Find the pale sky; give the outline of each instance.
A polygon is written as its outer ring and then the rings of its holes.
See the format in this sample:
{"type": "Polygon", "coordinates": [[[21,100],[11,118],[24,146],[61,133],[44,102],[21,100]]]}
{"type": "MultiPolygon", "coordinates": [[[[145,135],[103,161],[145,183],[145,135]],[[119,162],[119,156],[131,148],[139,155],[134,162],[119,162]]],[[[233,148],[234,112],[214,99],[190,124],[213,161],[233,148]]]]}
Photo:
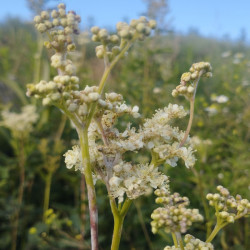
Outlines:
{"type": "MultiPolygon", "coordinates": [[[[177,31],[185,33],[191,28],[197,29],[202,35],[221,38],[228,33],[231,38],[235,39],[239,37],[242,29],[245,29],[249,41],[250,39],[250,0],[169,0],[170,13],[168,14],[167,19],[172,21],[171,22],[172,27],[177,31]]],[[[65,0],[60,2],[62,2],[66,3],[68,9],[76,10],[77,13],[81,15],[83,24],[88,22],[89,18],[92,17],[95,25],[112,28],[119,21],[126,19],[128,20],[139,17],[146,10],[146,6],[143,0],[65,0]]],[[[26,0],[0,0],[0,21],[3,21],[8,15],[13,16],[18,16],[25,20],[32,20],[32,14],[28,8],[26,0]]],[[[50,5],[55,5],[61,1],[53,0],[50,5]]]]}

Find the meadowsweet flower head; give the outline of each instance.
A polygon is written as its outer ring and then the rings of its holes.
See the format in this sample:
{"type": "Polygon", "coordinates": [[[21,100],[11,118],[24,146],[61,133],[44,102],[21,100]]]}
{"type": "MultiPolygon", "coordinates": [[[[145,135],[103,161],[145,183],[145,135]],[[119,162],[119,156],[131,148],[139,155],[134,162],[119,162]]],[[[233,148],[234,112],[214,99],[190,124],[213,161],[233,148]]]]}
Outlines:
{"type": "Polygon", "coordinates": [[[73,146],[72,150],[69,150],[64,154],[65,158],[66,167],[69,169],[73,168],[74,166],[76,171],[79,170],[83,173],[84,169],[83,170],[83,165],[82,161],[81,152],[79,146],[73,146]]]}
{"type": "Polygon", "coordinates": [[[21,108],[21,112],[17,113],[11,112],[7,110],[2,111],[1,115],[3,120],[0,122],[0,126],[1,125],[13,131],[26,134],[32,131],[33,129],[33,124],[37,121],[39,116],[36,112],[36,107],[32,105],[28,105],[21,108]]]}
{"type": "Polygon", "coordinates": [[[110,179],[109,182],[111,194],[114,198],[119,198],[119,202],[123,201],[124,194],[126,194],[129,199],[135,199],[142,195],[146,194],[150,188],[154,188],[166,186],[168,182],[168,177],[160,172],[158,168],[154,168],[154,166],[147,164],[142,164],[132,165],[129,163],[121,162],[113,167],[113,175],[110,179]]]}
{"type": "MultiPolygon", "coordinates": [[[[214,248],[212,244],[210,243],[204,242],[196,238],[189,234],[187,234],[184,239],[185,245],[184,249],[187,250],[214,250],[214,248]]],[[[181,250],[181,248],[179,247],[176,248],[175,246],[167,246],[163,249],[166,250],[181,250]]]]}
{"type": "Polygon", "coordinates": [[[219,103],[224,103],[228,102],[229,98],[227,96],[223,95],[215,96],[217,95],[212,95],[211,98],[212,101],[219,103]]]}
{"type": "Polygon", "coordinates": [[[223,222],[232,223],[234,223],[235,220],[240,218],[244,216],[248,216],[250,213],[250,202],[246,199],[242,199],[241,195],[236,195],[236,197],[231,196],[229,191],[225,188],[222,186],[217,186],[217,191],[218,189],[219,193],[211,194],[212,193],[207,194],[206,198],[209,200],[209,205],[215,207],[216,211],[216,215],[219,220],[223,222]]]}
{"type": "Polygon", "coordinates": [[[180,85],[179,85],[172,91],[172,95],[176,98],[179,94],[184,96],[189,100],[194,96],[198,82],[201,77],[205,77],[209,78],[212,77],[212,72],[211,74],[212,68],[209,62],[200,62],[198,63],[194,63],[191,67],[189,71],[190,72],[183,73],[181,77],[180,85]]]}
{"type": "Polygon", "coordinates": [[[97,58],[102,59],[104,58],[106,62],[107,61],[112,62],[120,53],[124,48],[132,42],[138,39],[143,40],[150,35],[151,31],[156,28],[156,22],[153,20],[149,20],[145,17],[141,17],[136,20],[132,20],[129,24],[125,22],[118,22],[116,26],[117,30],[117,33],[112,35],[105,29],[95,26],[91,28],[92,36],[92,41],[101,43],[102,44],[96,47],[96,54],[97,58]]]}
{"type": "Polygon", "coordinates": [[[157,233],[158,230],[161,229],[168,233],[173,232],[178,232],[185,233],[192,224],[194,222],[202,221],[203,219],[202,215],[200,215],[198,209],[190,209],[186,208],[189,204],[189,199],[186,197],[182,197],[177,193],[170,195],[168,190],[162,189],[157,189],[154,193],[158,196],[156,199],[156,203],[165,205],[164,207],[160,207],[154,210],[151,216],[153,220],[151,223],[153,233],[157,233]]]}

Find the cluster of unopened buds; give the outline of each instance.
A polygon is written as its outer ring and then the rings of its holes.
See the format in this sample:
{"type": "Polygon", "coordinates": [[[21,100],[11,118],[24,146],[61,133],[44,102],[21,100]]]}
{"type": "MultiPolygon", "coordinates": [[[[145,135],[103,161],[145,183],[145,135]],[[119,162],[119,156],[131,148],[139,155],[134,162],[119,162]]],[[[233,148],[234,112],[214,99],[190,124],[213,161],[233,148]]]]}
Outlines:
{"type": "Polygon", "coordinates": [[[236,197],[231,196],[229,191],[225,188],[222,186],[217,186],[217,191],[218,189],[219,193],[211,194],[212,193],[207,194],[206,198],[209,200],[209,205],[215,207],[217,219],[222,223],[220,224],[234,223],[235,220],[250,214],[250,202],[246,199],[242,199],[241,195],[236,195],[236,197]]]}
{"type": "Polygon", "coordinates": [[[107,57],[108,60],[111,61],[116,57],[129,42],[136,39],[143,40],[150,35],[151,31],[156,28],[156,20],[148,20],[143,16],[136,20],[134,19],[128,24],[124,22],[118,22],[116,26],[117,30],[117,34],[110,35],[106,29],[101,29],[97,26],[91,27],[91,32],[93,33],[92,37],[92,41],[101,43],[102,44],[96,47],[96,56],[101,59],[107,57]]]}
{"type": "MultiPolygon", "coordinates": [[[[184,238],[185,245],[184,249],[187,250],[213,250],[214,248],[212,244],[211,243],[207,243],[200,240],[196,238],[189,234],[186,234],[184,238]]],[[[181,250],[181,248],[179,247],[172,246],[167,246],[163,249],[166,250],[181,250]]]]}
{"type": "Polygon", "coordinates": [[[198,209],[190,209],[186,208],[189,204],[189,199],[186,197],[181,197],[177,192],[171,195],[165,190],[157,189],[154,193],[158,196],[156,199],[156,203],[165,205],[164,207],[160,207],[154,210],[151,216],[153,220],[151,223],[153,233],[157,233],[158,229],[164,229],[164,231],[168,233],[173,232],[178,232],[185,233],[192,224],[194,222],[203,221],[203,216],[199,214],[198,209]]]}
{"type": "Polygon", "coordinates": [[[211,74],[212,68],[209,62],[200,62],[198,63],[194,63],[191,67],[189,71],[182,74],[180,83],[172,92],[172,96],[174,97],[178,97],[176,96],[181,95],[185,96],[189,101],[194,95],[198,82],[201,77],[206,77],[208,78],[212,77],[212,72],[211,74]]]}
{"type": "Polygon", "coordinates": [[[61,100],[62,98],[66,100],[70,97],[69,91],[76,90],[79,88],[78,82],[79,84],[79,78],[75,76],[64,75],[60,76],[59,75],[54,77],[53,81],[48,82],[44,80],[42,80],[37,84],[28,84],[27,86],[28,90],[27,92],[27,96],[33,96],[33,95],[37,98],[43,98],[43,105],[50,105],[61,100]]]}
{"type": "Polygon", "coordinates": [[[74,34],[79,34],[79,30],[78,25],[80,23],[81,19],[79,15],[76,15],[74,11],[69,11],[67,14],[65,10],[66,6],[62,3],[58,5],[58,10],[53,10],[50,15],[48,11],[42,11],[40,15],[34,17],[35,26],[39,32],[43,33],[46,32],[48,33],[50,40],[44,43],[47,48],[53,48],[58,51],[66,48],[69,52],[75,49],[75,45],[72,40],[71,35],[74,34]]]}

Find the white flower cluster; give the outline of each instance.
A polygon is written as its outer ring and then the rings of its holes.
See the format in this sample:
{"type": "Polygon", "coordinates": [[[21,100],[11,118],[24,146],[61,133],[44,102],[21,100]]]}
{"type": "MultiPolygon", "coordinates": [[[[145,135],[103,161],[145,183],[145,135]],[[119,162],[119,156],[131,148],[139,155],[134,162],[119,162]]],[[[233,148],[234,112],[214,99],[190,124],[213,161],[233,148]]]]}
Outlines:
{"type": "Polygon", "coordinates": [[[222,104],[220,103],[224,103],[228,102],[229,98],[227,96],[223,95],[215,96],[217,95],[212,95],[211,98],[212,101],[216,102],[222,104]]]}
{"type": "Polygon", "coordinates": [[[217,219],[218,219],[223,222],[234,223],[235,220],[239,218],[244,216],[248,216],[250,213],[250,202],[246,199],[242,199],[241,195],[236,195],[236,197],[231,196],[228,190],[222,186],[217,186],[217,191],[218,189],[219,193],[211,194],[212,193],[207,194],[206,198],[209,200],[209,205],[215,207],[217,219]]]}
{"type": "Polygon", "coordinates": [[[117,30],[117,34],[110,35],[106,29],[100,29],[99,27],[95,26],[90,29],[93,34],[92,41],[96,42],[100,42],[103,44],[96,47],[96,56],[101,59],[107,57],[111,61],[119,54],[129,41],[137,39],[142,40],[146,37],[150,35],[152,29],[155,29],[156,25],[156,20],[147,20],[147,18],[142,16],[137,20],[133,20],[128,24],[124,22],[119,22],[116,26],[117,30]]]}
{"type": "Polygon", "coordinates": [[[72,150],[69,150],[63,155],[65,158],[66,167],[69,169],[75,167],[75,171],[80,170],[82,174],[83,172],[84,174],[84,170],[82,162],[81,151],[79,146],[75,145],[76,146],[73,146],[72,150]]]}
{"type": "Polygon", "coordinates": [[[27,133],[32,131],[33,127],[32,125],[37,121],[39,116],[36,112],[36,107],[32,105],[25,105],[27,106],[23,106],[20,113],[17,113],[11,112],[7,110],[2,111],[1,115],[3,120],[0,123],[0,125],[10,129],[12,131],[14,131],[20,133],[27,133]]]}
{"type": "MultiPolygon", "coordinates": [[[[186,113],[183,107],[176,104],[170,104],[162,110],[157,110],[155,114],[152,119],[147,119],[143,126],[144,143],[146,143],[147,147],[151,150],[158,155],[160,161],[164,161],[168,164],[172,166],[176,166],[179,158],[182,158],[188,168],[193,166],[195,162],[195,158],[193,154],[193,150],[190,146],[188,147],[179,147],[179,145],[182,140],[185,134],[177,128],[169,125],[172,120],[176,118],[180,118],[185,117],[186,113]]],[[[188,137],[187,146],[190,141],[188,137]]]]}
{"type": "Polygon", "coordinates": [[[119,202],[122,202],[125,192],[129,199],[135,199],[142,195],[146,194],[150,188],[155,188],[159,187],[166,186],[168,182],[168,177],[157,170],[159,168],[155,168],[154,165],[145,164],[141,164],[133,165],[129,163],[122,161],[113,167],[113,176],[109,179],[110,191],[111,195],[115,198],[118,198],[119,202]]]}
{"type": "MultiPolygon", "coordinates": [[[[184,242],[186,243],[184,249],[187,250],[214,250],[214,248],[212,244],[211,243],[207,243],[200,240],[196,238],[189,234],[187,234],[186,236],[185,234],[184,242]]],[[[169,247],[171,246],[167,246],[163,249],[166,250],[181,250],[181,248],[179,247],[176,248],[175,246],[169,247]]]]}
{"type": "Polygon", "coordinates": [[[192,224],[194,222],[202,221],[203,219],[202,215],[200,215],[198,209],[189,209],[185,207],[189,205],[189,199],[186,197],[181,197],[177,192],[169,196],[169,191],[158,189],[154,192],[158,197],[156,199],[156,203],[165,205],[164,207],[160,207],[154,210],[151,216],[153,220],[151,223],[153,233],[157,233],[159,229],[164,229],[164,231],[168,233],[173,232],[178,232],[185,233],[192,224]]]}
{"type": "Polygon", "coordinates": [[[183,73],[181,77],[180,85],[177,86],[172,92],[173,97],[177,97],[178,95],[182,95],[186,97],[188,100],[193,97],[194,94],[196,90],[197,84],[201,76],[202,77],[203,76],[208,78],[212,77],[212,72],[211,74],[212,68],[209,62],[200,62],[198,63],[194,63],[191,67],[189,71],[190,72],[183,73]]]}
{"type": "MultiPolygon", "coordinates": [[[[125,194],[130,199],[134,199],[142,195],[147,193],[150,188],[161,188],[168,182],[168,178],[159,171],[157,167],[161,163],[166,162],[174,167],[179,158],[183,159],[187,167],[193,166],[195,159],[193,155],[193,151],[191,147],[179,147],[179,144],[183,137],[183,133],[176,128],[171,127],[169,124],[173,119],[182,117],[186,115],[183,107],[171,104],[167,107],[161,110],[157,110],[152,119],[146,119],[143,125],[138,130],[128,124],[127,128],[121,132],[115,127],[116,121],[119,116],[128,113],[135,117],[139,117],[138,106],[132,108],[127,106],[123,101],[122,95],[112,92],[105,95],[105,100],[100,98],[97,100],[98,108],[95,117],[95,121],[92,122],[88,132],[89,136],[89,146],[92,169],[96,176],[104,181],[108,187],[110,195],[121,202],[125,194]],[[123,155],[129,151],[136,152],[144,148],[151,151],[156,157],[156,162],[142,164],[138,164],[124,161],[123,155]],[[105,143],[100,143],[102,139],[105,143]]],[[[80,168],[76,165],[76,169],[80,168]]]]}
{"type": "Polygon", "coordinates": [[[191,145],[194,147],[203,147],[210,146],[212,145],[212,141],[209,139],[203,140],[201,139],[197,136],[193,136],[190,141],[191,145]]]}
{"type": "Polygon", "coordinates": [[[48,82],[43,80],[36,84],[27,84],[27,96],[34,96],[37,98],[43,98],[43,105],[49,105],[53,104],[55,105],[64,106],[64,102],[71,98],[71,91],[79,90],[79,77],[74,76],[75,72],[75,67],[72,62],[72,61],[66,58],[67,51],[73,51],[75,46],[72,39],[72,34],[78,34],[78,24],[81,18],[72,11],[69,11],[67,15],[65,9],[66,8],[64,4],[58,4],[58,11],[54,9],[51,13],[52,21],[50,21],[50,17],[48,12],[43,11],[40,16],[36,16],[34,19],[37,29],[42,32],[46,31],[51,41],[44,44],[48,48],[52,48],[55,50],[55,54],[51,58],[51,66],[58,70],[58,75],[54,77],[53,81],[48,82]]]}

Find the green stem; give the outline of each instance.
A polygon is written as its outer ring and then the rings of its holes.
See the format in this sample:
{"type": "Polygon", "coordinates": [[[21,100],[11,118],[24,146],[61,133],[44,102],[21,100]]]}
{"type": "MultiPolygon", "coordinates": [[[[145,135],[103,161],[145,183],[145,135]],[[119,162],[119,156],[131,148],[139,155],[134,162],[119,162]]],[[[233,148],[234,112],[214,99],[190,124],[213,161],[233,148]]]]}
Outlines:
{"type": "Polygon", "coordinates": [[[187,139],[191,129],[193,120],[194,112],[194,99],[190,100],[190,113],[188,125],[184,136],[179,146],[180,147],[182,147],[185,143],[187,139]]]}
{"type": "Polygon", "coordinates": [[[123,226],[123,222],[126,215],[131,204],[132,204],[132,200],[130,200],[127,198],[123,204],[123,205],[120,212],[118,210],[114,199],[112,198],[110,198],[110,200],[111,208],[114,220],[114,227],[112,239],[111,250],[118,250],[119,248],[119,247],[121,236],[123,226]]]}
{"type": "Polygon", "coordinates": [[[18,202],[18,206],[15,212],[13,217],[14,217],[13,227],[11,235],[12,239],[11,250],[16,250],[17,240],[18,229],[19,219],[20,210],[22,205],[23,199],[24,188],[25,182],[25,165],[26,159],[24,147],[24,143],[23,138],[20,138],[20,139],[16,154],[17,154],[19,163],[19,182],[18,199],[17,197],[18,202]]]}
{"type": "Polygon", "coordinates": [[[33,81],[36,83],[38,83],[40,78],[41,64],[41,60],[43,48],[43,41],[42,37],[39,32],[38,36],[37,45],[37,51],[34,56],[35,57],[35,61],[33,81]]]}
{"type": "Polygon", "coordinates": [[[179,232],[176,232],[175,234],[179,245],[181,249],[182,250],[184,250],[184,247],[181,235],[179,232]]]}
{"type": "MultiPolygon", "coordinates": [[[[98,93],[101,94],[105,86],[106,81],[111,71],[116,64],[126,52],[130,47],[132,43],[135,39],[131,41],[122,49],[122,50],[118,56],[111,62],[111,64],[106,67],[102,77],[99,84],[98,93]]],[[[94,115],[96,106],[97,106],[97,102],[96,102],[92,104],[89,115],[86,125],[86,128],[88,128],[91,122],[94,115]]]]}
{"type": "Polygon", "coordinates": [[[80,214],[81,218],[81,232],[82,238],[84,241],[85,233],[86,215],[86,203],[85,205],[86,197],[86,192],[85,183],[85,179],[84,175],[81,175],[80,188],[80,195],[81,199],[80,199],[81,201],[80,206],[81,216],[80,214]]]}
{"type": "Polygon", "coordinates": [[[118,250],[119,248],[120,241],[121,237],[122,230],[124,218],[124,215],[123,217],[121,216],[114,216],[114,228],[112,240],[111,250],[118,250]]]}
{"type": "Polygon", "coordinates": [[[209,237],[207,238],[206,242],[211,242],[217,234],[222,228],[223,226],[222,225],[217,223],[215,227],[209,237]]]}
{"type": "Polygon", "coordinates": [[[52,172],[48,172],[48,173],[45,180],[45,187],[44,198],[43,215],[43,220],[45,223],[46,217],[46,212],[49,208],[50,191],[51,187],[52,176],[52,172]]]}
{"type": "Polygon", "coordinates": [[[211,228],[212,224],[210,220],[208,219],[210,218],[209,213],[209,208],[206,201],[204,192],[204,188],[201,176],[198,171],[197,172],[195,168],[193,168],[191,169],[195,176],[197,180],[197,183],[199,192],[201,199],[205,214],[206,223],[207,233],[206,231],[207,237],[211,234],[211,228]]]}
{"type": "Polygon", "coordinates": [[[89,205],[90,224],[91,232],[91,249],[93,250],[97,250],[98,248],[98,216],[96,200],[96,196],[95,189],[93,181],[91,165],[90,160],[89,148],[88,139],[88,131],[85,129],[80,129],[79,126],[77,130],[79,136],[82,154],[82,158],[84,166],[85,167],[84,172],[87,189],[89,205]]]}
{"type": "Polygon", "coordinates": [[[184,137],[181,142],[179,146],[180,147],[182,147],[185,143],[187,139],[191,129],[194,115],[194,105],[196,93],[198,85],[200,78],[204,72],[205,71],[201,70],[197,79],[195,83],[194,84],[194,90],[195,88],[193,96],[190,99],[190,115],[188,124],[184,137]]]}
{"type": "Polygon", "coordinates": [[[123,216],[125,216],[127,213],[129,208],[133,201],[127,198],[123,204],[120,214],[123,216]]]}
{"type": "Polygon", "coordinates": [[[174,242],[175,248],[178,248],[178,243],[175,233],[171,233],[172,237],[174,242]]]}

